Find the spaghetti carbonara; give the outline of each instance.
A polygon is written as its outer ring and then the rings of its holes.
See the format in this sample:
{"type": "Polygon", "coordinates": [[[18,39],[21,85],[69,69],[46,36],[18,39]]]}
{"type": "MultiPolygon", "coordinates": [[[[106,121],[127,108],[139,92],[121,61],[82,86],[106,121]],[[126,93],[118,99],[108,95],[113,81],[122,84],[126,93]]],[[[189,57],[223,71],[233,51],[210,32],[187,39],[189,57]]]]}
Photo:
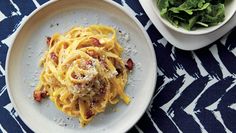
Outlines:
{"type": "Polygon", "coordinates": [[[128,64],[123,62],[121,56],[123,49],[116,39],[116,31],[111,27],[100,25],[92,25],[88,27],[75,27],[64,34],[55,33],[52,37],[48,38],[48,42],[49,49],[45,54],[39,63],[42,65],[43,69],[40,75],[40,80],[34,92],[34,99],[39,102],[40,102],[42,98],[49,96],[50,100],[54,103],[58,109],[70,116],[79,118],[81,125],[84,126],[90,122],[96,114],[104,111],[108,104],[117,104],[121,98],[127,105],[130,101],[130,99],[124,91],[127,80],[127,74],[132,68],[133,64],[132,60],[128,59],[128,64]]]}

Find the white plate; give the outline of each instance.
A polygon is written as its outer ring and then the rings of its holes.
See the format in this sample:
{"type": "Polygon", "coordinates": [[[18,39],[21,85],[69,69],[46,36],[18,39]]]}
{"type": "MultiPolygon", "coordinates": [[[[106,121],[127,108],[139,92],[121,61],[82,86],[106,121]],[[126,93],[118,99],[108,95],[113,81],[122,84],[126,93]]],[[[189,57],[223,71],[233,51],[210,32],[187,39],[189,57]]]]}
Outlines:
{"type": "Polygon", "coordinates": [[[221,37],[228,32],[234,27],[236,26],[236,14],[232,17],[230,21],[220,28],[215,31],[208,34],[198,35],[190,35],[182,34],[173,30],[172,30],[162,23],[158,16],[155,12],[153,8],[153,0],[139,0],[139,1],[146,13],[149,17],[152,22],[158,30],[167,40],[169,42],[176,47],[180,49],[187,50],[194,50],[205,47],[206,46],[212,43],[221,37]]]}
{"type": "Polygon", "coordinates": [[[25,123],[33,130],[36,132],[50,133],[55,132],[59,133],[66,132],[70,133],[75,132],[124,132],[131,128],[139,119],[145,111],[149,103],[154,91],[156,82],[156,61],[154,49],[150,39],[144,29],[135,17],[132,16],[124,9],[119,5],[111,1],[66,0],[60,0],[58,1],[51,1],[35,11],[18,31],[17,35],[10,49],[7,57],[6,76],[6,82],[10,98],[16,110],[25,123]],[[131,103],[128,106],[121,102],[113,108],[117,109],[116,113],[111,107],[106,110],[106,112],[99,115],[85,128],[81,128],[77,119],[67,120],[68,116],[59,111],[48,99],[40,104],[33,101],[32,93],[39,76],[40,69],[37,65],[42,54],[47,48],[45,41],[46,36],[50,36],[56,32],[65,32],[74,26],[83,25],[85,26],[97,23],[114,26],[118,28],[122,31],[130,34],[130,41],[126,42],[125,39],[120,38],[119,40],[126,48],[126,58],[131,57],[135,63],[135,68],[133,72],[129,77],[130,83],[126,88],[126,91],[132,99],[131,103]],[[68,124],[65,126],[62,124],[68,124]]]}

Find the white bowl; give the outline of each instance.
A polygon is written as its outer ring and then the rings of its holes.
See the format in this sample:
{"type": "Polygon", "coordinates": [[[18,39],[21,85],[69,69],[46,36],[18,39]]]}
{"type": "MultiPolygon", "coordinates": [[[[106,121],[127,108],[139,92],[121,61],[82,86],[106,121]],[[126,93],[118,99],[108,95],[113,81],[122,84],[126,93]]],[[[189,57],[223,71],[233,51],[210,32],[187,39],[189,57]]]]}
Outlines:
{"type": "Polygon", "coordinates": [[[219,23],[219,24],[205,28],[199,28],[195,30],[189,31],[181,27],[177,27],[173,25],[167,20],[160,15],[160,11],[157,6],[157,0],[152,0],[152,6],[154,10],[154,11],[161,21],[169,28],[173,30],[183,34],[194,35],[200,35],[210,33],[216,30],[221,27],[229,21],[234,14],[236,10],[236,0],[226,0],[225,7],[225,17],[224,21],[219,23]]]}
{"type": "Polygon", "coordinates": [[[19,115],[26,124],[35,132],[50,133],[71,133],[78,132],[85,133],[98,132],[109,133],[111,132],[116,133],[125,132],[136,123],[146,110],[154,92],[155,88],[157,71],[156,62],[156,58],[153,46],[149,37],[139,21],[124,8],[112,1],[108,0],[60,0],[56,1],[50,1],[33,12],[28,19],[24,19],[22,24],[16,34],[18,34],[8,52],[6,64],[6,83],[9,95],[13,105],[19,115]],[[40,58],[45,50],[47,50],[46,42],[46,36],[50,36],[56,32],[63,33],[67,31],[74,26],[95,24],[96,23],[119,27],[120,30],[130,34],[130,40],[122,43],[122,39],[118,39],[127,49],[123,52],[127,52],[127,56],[132,58],[135,63],[135,66],[133,71],[129,78],[132,82],[126,87],[125,91],[131,98],[131,102],[128,106],[121,102],[115,106],[116,112],[109,107],[105,112],[95,117],[93,121],[83,129],[79,125],[79,121],[75,118],[67,121],[68,116],[59,111],[51,101],[45,100],[39,104],[34,101],[32,97],[32,93],[39,77],[40,68],[38,65],[40,58]],[[67,124],[67,126],[63,126],[63,124],[67,124]]]}

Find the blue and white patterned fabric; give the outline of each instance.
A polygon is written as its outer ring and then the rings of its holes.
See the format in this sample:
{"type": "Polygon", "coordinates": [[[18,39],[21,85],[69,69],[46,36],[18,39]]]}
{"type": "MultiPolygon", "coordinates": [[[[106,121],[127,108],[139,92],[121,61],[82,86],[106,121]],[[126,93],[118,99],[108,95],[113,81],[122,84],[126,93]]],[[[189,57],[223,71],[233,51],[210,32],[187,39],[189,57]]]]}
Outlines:
{"type": "MultiPolygon", "coordinates": [[[[138,1],[130,0],[114,0],[126,8],[130,8],[133,13],[140,21],[146,29],[153,43],[156,53],[158,65],[158,75],[155,93],[150,105],[141,119],[129,132],[149,133],[160,132],[169,132],[173,133],[177,132],[190,133],[210,132],[217,133],[226,133],[236,132],[236,56],[236,28],[219,40],[205,48],[194,51],[185,51],[175,48],[165,40],[151,22],[145,13],[138,1]]],[[[5,79],[5,63],[7,51],[16,30],[21,24],[21,20],[28,16],[34,10],[48,0],[0,0],[0,132],[6,133],[7,132],[11,133],[32,132],[22,121],[13,107],[10,101],[6,90],[5,79]]]]}

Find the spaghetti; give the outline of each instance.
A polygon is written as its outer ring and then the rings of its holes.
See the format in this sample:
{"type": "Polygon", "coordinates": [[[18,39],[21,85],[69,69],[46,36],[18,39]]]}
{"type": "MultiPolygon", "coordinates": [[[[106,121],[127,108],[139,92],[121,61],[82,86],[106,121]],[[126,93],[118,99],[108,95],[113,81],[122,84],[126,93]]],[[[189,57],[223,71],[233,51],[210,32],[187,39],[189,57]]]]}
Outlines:
{"type": "Polygon", "coordinates": [[[74,27],[66,33],[62,35],[57,33],[50,38],[48,38],[48,42],[49,49],[45,54],[39,63],[42,65],[43,69],[40,75],[40,80],[34,91],[34,97],[36,101],[40,102],[42,98],[49,96],[50,100],[54,103],[59,110],[70,116],[79,118],[82,127],[87,124],[99,113],[103,112],[109,103],[112,104],[117,104],[121,98],[127,105],[130,101],[130,99],[124,91],[125,86],[127,82],[127,77],[129,70],[133,67],[133,63],[130,58],[127,65],[123,62],[121,56],[123,49],[116,39],[116,31],[111,27],[100,25],[92,25],[88,27],[74,27]]]}

